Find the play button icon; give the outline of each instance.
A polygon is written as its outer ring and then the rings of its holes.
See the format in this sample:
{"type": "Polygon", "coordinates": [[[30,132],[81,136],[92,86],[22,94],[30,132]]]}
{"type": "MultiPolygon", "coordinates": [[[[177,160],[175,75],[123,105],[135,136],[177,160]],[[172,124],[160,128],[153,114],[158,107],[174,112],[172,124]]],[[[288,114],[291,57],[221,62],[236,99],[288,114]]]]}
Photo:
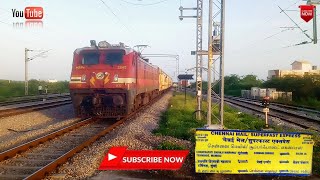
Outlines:
{"type": "Polygon", "coordinates": [[[108,153],[108,161],[110,161],[116,158],[118,157],[112,154],[108,153]]]}

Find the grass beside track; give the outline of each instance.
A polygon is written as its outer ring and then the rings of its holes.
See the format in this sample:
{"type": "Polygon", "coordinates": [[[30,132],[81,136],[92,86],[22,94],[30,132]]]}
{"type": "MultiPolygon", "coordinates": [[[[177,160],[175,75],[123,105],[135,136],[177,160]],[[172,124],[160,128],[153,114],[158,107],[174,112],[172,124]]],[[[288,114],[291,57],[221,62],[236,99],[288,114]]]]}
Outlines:
{"type": "MultiPolygon", "coordinates": [[[[154,131],[155,134],[159,134],[163,135],[172,136],[178,138],[195,142],[194,134],[196,128],[203,127],[206,123],[206,117],[202,116],[202,120],[195,120],[195,116],[194,111],[195,111],[196,103],[195,99],[191,96],[187,94],[187,104],[184,103],[184,95],[181,93],[175,93],[169,103],[169,107],[166,112],[162,114],[159,126],[159,128],[154,131]]],[[[264,126],[264,122],[257,118],[248,114],[240,113],[236,110],[232,108],[225,104],[224,122],[225,126],[230,129],[253,130],[260,130],[264,126]]],[[[212,113],[216,116],[218,116],[218,107],[212,109],[212,113]]],[[[212,124],[218,123],[212,115],[212,124]]],[[[203,102],[203,110],[207,106],[207,102],[203,102]]]]}
{"type": "MultiPolygon", "coordinates": [[[[205,117],[201,120],[198,121],[194,119],[194,111],[196,106],[196,102],[194,97],[187,95],[187,104],[184,103],[184,93],[174,93],[174,95],[170,100],[168,109],[162,114],[158,129],[154,130],[154,133],[158,135],[170,136],[182,139],[191,141],[195,144],[195,140],[194,136],[196,128],[203,127],[206,123],[206,119],[205,117]]],[[[260,119],[248,114],[240,113],[236,110],[225,104],[224,123],[225,127],[229,129],[252,130],[261,130],[264,126],[264,121],[260,119]]],[[[313,156],[313,174],[320,175],[320,137],[318,133],[314,133],[314,138],[315,142],[313,156]]],[[[158,149],[183,149],[183,147],[170,143],[165,142],[159,145],[158,149]]],[[[297,130],[285,128],[285,129],[278,127],[272,127],[277,131],[295,131],[297,130]]],[[[213,114],[218,115],[218,107],[212,109],[213,114]]],[[[212,124],[218,123],[212,116],[212,124]]],[[[191,150],[189,155],[194,156],[194,150],[191,150]]],[[[206,102],[203,102],[203,109],[206,109],[206,102]]]]}
{"type": "Polygon", "coordinates": [[[277,102],[282,103],[295,106],[304,106],[308,108],[309,107],[311,107],[317,110],[320,110],[320,101],[316,100],[318,99],[309,98],[308,99],[304,99],[291,101],[288,101],[281,99],[274,101],[277,102]]]}

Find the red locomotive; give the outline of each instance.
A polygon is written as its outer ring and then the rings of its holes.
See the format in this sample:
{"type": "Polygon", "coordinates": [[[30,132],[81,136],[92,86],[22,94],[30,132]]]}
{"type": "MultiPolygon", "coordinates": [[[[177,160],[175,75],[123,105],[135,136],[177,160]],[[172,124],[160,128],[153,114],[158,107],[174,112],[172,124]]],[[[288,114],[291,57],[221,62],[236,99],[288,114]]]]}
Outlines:
{"type": "Polygon", "coordinates": [[[97,47],[95,41],[91,41],[91,47],[80,48],[75,50],[70,81],[70,92],[75,112],[78,117],[96,116],[103,118],[121,118],[134,111],[139,107],[147,103],[158,95],[171,87],[172,83],[171,78],[156,66],[150,64],[147,59],[143,59],[139,53],[121,43],[116,45],[112,45],[105,41],[100,41],[97,47]]]}

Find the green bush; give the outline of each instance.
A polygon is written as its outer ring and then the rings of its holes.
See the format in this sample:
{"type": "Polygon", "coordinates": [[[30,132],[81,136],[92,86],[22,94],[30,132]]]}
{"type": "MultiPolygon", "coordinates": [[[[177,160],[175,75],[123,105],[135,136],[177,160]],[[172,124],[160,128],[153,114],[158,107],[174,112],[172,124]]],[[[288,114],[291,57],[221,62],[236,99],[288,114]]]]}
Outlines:
{"type": "Polygon", "coordinates": [[[168,141],[165,141],[163,142],[159,145],[158,146],[156,149],[161,150],[185,150],[186,148],[182,146],[172,143],[168,141]]]}
{"type": "MultiPolygon", "coordinates": [[[[207,123],[205,114],[202,116],[202,120],[196,120],[194,111],[196,106],[196,100],[191,96],[187,94],[187,104],[184,103],[184,94],[176,94],[169,102],[170,106],[163,114],[162,112],[161,118],[158,129],[154,130],[154,133],[158,135],[163,135],[172,136],[177,138],[186,140],[195,141],[194,135],[195,133],[195,129],[203,127],[207,123]]],[[[245,129],[254,130],[260,130],[264,125],[264,121],[247,114],[238,114],[238,111],[234,109],[227,105],[225,105],[225,110],[224,117],[225,121],[224,125],[230,129],[236,129],[247,130],[245,129]]],[[[216,116],[218,116],[218,108],[213,108],[212,113],[216,116]]],[[[216,124],[218,123],[217,119],[212,116],[212,124],[216,124]]],[[[202,102],[203,108],[204,110],[207,105],[206,102],[202,102]]]]}
{"type": "MultiPolygon", "coordinates": [[[[4,101],[14,97],[18,97],[26,95],[25,94],[25,82],[23,81],[18,81],[0,80],[0,101],[4,101]]],[[[45,81],[40,81],[32,79],[28,81],[29,93],[27,94],[32,95],[37,95],[39,94],[38,90],[38,86],[41,85],[44,89],[47,84],[48,87],[48,93],[65,93],[69,92],[69,82],[67,81],[59,81],[55,83],[49,83],[45,81]]]]}

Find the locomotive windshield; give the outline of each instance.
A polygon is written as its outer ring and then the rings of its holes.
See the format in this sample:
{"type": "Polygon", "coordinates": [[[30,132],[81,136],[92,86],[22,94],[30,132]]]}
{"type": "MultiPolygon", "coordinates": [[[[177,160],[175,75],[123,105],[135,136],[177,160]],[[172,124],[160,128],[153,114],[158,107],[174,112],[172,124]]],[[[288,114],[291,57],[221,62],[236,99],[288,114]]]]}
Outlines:
{"type": "Polygon", "coordinates": [[[107,52],[106,56],[105,57],[104,64],[112,65],[121,64],[123,63],[123,59],[124,53],[122,52],[107,52]]]}
{"type": "Polygon", "coordinates": [[[81,56],[83,56],[82,60],[82,64],[86,65],[90,65],[99,64],[99,60],[100,54],[98,53],[86,53],[81,56]]]}

